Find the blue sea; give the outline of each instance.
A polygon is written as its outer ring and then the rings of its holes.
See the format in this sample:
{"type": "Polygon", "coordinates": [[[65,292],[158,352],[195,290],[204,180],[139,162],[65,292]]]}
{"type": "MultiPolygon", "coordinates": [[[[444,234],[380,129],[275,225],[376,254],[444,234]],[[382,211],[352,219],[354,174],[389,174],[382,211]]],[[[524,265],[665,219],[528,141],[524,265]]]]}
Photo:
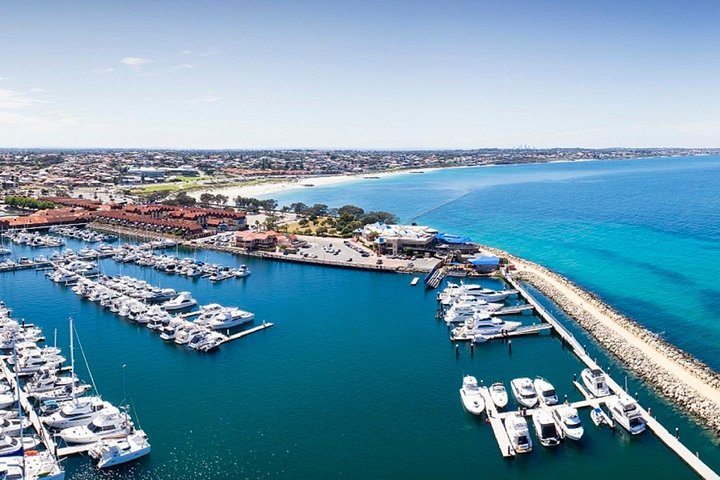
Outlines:
{"type": "Polygon", "coordinates": [[[387,210],[397,214],[403,221],[433,226],[443,231],[471,237],[475,241],[501,248],[549,267],[598,294],[616,308],[707,363],[716,370],[720,369],[720,285],[717,278],[720,265],[720,156],[705,156],[500,166],[436,170],[421,174],[408,174],[381,179],[363,180],[341,186],[295,190],[274,197],[284,205],[298,200],[308,204],[323,203],[336,207],[349,203],[361,206],[367,210],[387,210]]]}
{"type": "MultiPolygon", "coordinates": [[[[150,436],[153,453],[138,463],[109,472],[97,472],[84,457],[65,460],[69,479],[409,479],[454,479],[462,477],[529,478],[695,478],[691,471],[650,434],[631,438],[626,432],[595,429],[586,410],[580,413],[587,432],[581,441],[550,450],[537,445],[533,453],[509,461],[502,458],[488,425],[463,411],[458,393],[464,374],[473,374],[486,383],[539,374],[553,382],[561,398],[580,399],[571,382],[583,365],[550,334],[514,339],[512,352],[505,343],[487,343],[472,351],[465,345],[456,353],[445,326],[435,319],[436,293],[409,286],[411,276],[284,263],[204,251],[179,253],[228,265],[249,264],[252,276],[217,284],[167,275],[151,269],[104,260],[100,263],[106,274],[128,274],[161,286],[191,291],[201,303],[215,302],[247,309],[276,326],[222,347],[219,352],[203,355],[163,341],[152,331],[122,319],[32,271],[0,275],[0,298],[15,310],[15,316],[43,327],[50,343],[57,328],[57,345],[68,347],[68,316],[74,317],[87,362],[103,397],[118,404],[123,398],[122,365],[127,365],[128,386],[137,420],[150,436]]],[[[430,225],[506,249],[546,265],[566,275],[716,368],[720,363],[716,301],[720,293],[713,280],[718,264],[718,158],[706,157],[453,169],[286,192],[279,200],[340,206],[348,203],[396,212],[402,219],[430,225]]],[[[715,439],[628,374],[628,386],[670,430],[679,427],[682,440],[718,471],[720,456],[715,439]]],[[[617,379],[624,380],[624,370],[550,304],[543,300],[617,379]]],[[[13,246],[17,256],[51,252],[13,246]]],[[[503,286],[498,280],[486,279],[479,282],[495,289],[503,286]]],[[[89,381],[83,360],[77,374],[89,381]]],[[[538,320],[527,315],[517,318],[528,324],[538,320]]],[[[76,250],[83,245],[70,240],[68,246],[76,250]]]]}

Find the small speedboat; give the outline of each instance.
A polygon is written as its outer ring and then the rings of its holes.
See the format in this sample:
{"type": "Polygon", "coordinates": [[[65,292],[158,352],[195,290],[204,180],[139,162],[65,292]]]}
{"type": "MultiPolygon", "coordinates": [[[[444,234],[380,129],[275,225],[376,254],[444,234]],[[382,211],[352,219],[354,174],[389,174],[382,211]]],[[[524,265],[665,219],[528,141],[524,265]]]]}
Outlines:
{"type": "Polygon", "coordinates": [[[477,379],[473,376],[468,375],[463,378],[463,384],[459,391],[462,403],[465,409],[470,413],[474,415],[481,415],[485,408],[485,403],[482,395],[479,389],[477,379]]]}
{"type": "Polygon", "coordinates": [[[497,408],[501,409],[506,407],[508,403],[508,395],[506,390],[504,386],[501,382],[497,382],[492,384],[489,390],[490,397],[497,408]]]}

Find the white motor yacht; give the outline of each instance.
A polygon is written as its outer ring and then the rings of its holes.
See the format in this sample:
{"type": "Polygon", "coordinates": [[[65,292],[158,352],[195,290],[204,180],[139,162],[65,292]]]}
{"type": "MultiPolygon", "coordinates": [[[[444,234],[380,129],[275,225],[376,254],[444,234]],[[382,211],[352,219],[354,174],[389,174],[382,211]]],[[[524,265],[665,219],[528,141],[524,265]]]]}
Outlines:
{"type": "Polygon", "coordinates": [[[165,341],[174,341],[178,332],[180,328],[179,326],[168,325],[160,329],[160,338],[165,341]]]}
{"type": "Polygon", "coordinates": [[[90,424],[92,421],[104,411],[111,412],[113,407],[109,402],[103,401],[99,396],[92,396],[90,397],[80,397],[64,405],[57,411],[48,416],[42,417],[42,421],[51,428],[62,429],[90,424]]]}
{"type": "Polygon", "coordinates": [[[189,347],[202,352],[209,352],[218,348],[225,342],[225,337],[219,333],[213,332],[207,332],[203,337],[201,341],[195,345],[189,344],[189,347]]]}
{"type": "Polygon", "coordinates": [[[120,438],[130,434],[133,428],[132,422],[128,419],[126,413],[121,413],[115,406],[102,411],[89,425],[77,426],[64,429],[60,431],[59,435],[65,442],[73,444],[79,444],[94,443],[104,439],[113,438],[120,438]]]}
{"type": "Polygon", "coordinates": [[[0,394],[0,409],[5,409],[15,404],[18,398],[17,394],[10,392],[0,394]]]}
{"type": "Polygon", "coordinates": [[[471,303],[460,303],[452,306],[444,315],[443,319],[447,325],[463,323],[470,319],[479,317],[484,318],[489,318],[492,310],[481,308],[471,303]]]}
{"type": "Polygon", "coordinates": [[[584,433],[578,413],[576,409],[568,404],[564,404],[552,410],[552,414],[553,418],[565,437],[575,441],[580,440],[584,433]]]}
{"type": "Polygon", "coordinates": [[[188,326],[181,328],[176,334],[174,341],[174,343],[181,345],[188,344],[193,337],[204,330],[198,326],[192,325],[188,325],[188,326]]]}
{"type": "Polygon", "coordinates": [[[112,440],[104,440],[100,442],[89,451],[89,454],[97,463],[98,468],[102,469],[111,467],[136,460],[150,453],[151,447],[143,430],[138,430],[124,438],[112,440]]]}
{"type": "Polygon", "coordinates": [[[534,407],[538,402],[538,398],[532,382],[529,377],[515,378],[511,382],[511,390],[516,401],[521,405],[528,408],[534,407]]]}
{"type": "Polygon", "coordinates": [[[540,402],[548,406],[558,404],[558,398],[553,385],[545,379],[541,377],[536,377],[533,383],[536,392],[540,402]]]}
{"type": "Polygon", "coordinates": [[[485,313],[481,316],[474,316],[466,321],[465,325],[454,328],[451,332],[453,340],[475,340],[478,336],[486,337],[516,330],[522,324],[521,322],[507,321],[494,317],[488,317],[485,313]]]}
{"type": "Polygon", "coordinates": [[[610,390],[606,382],[605,376],[602,370],[586,368],[581,373],[581,378],[585,387],[589,393],[596,397],[602,397],[610,395],[610,390]]]}
{"type": "Polygon", "coordinates": [[[16,455],[22,455],[23,448],[24,446],[20,439],[14,438],[7,435],[0,435],[0,457],[6,457],[16,455]]]}
{"type": "Polygon", "coordinates": [[[508,395],[506,389],[502,383],[496,382],[491,385],[489,389],[489,393],[491,398],[493,402],[497,408],[501,409],[506,407],[508,403],[508,395]]]}
{"type": "Polygon", "coordinates": [[[560,434],[554,421],[549,411],[543,408],[534,411],[532,418],[536,433],[542,445],[547,447],[550,446],[557,446],[560,442],[560,434]]]}
{"type": "Polygon", "coordinates": [[[246,265],[242,264],[239,268],[235,270],[235,275],[238,279],[239,278],[250,276],[251,272],[249,269],[246,265]]]}
{"type": "Polygon", "coordinates": [[[162,304],[161,306],[164,310],[169,311],[178,311],[190,308],[197,305],[197,301],[193,298],[190,292],[180,292],[176,297],[162,304]]]}
{"type": "Polygon", "coordinates": [[[255,317],[252,313],[236,308],[229,308],[215,314],[207,320],[206,325],[213,330],[221,330],[228,329],[243,325],[252,322],[255,317]]]}
{"type": "Polygon", "coordinates": [[[23,431],[28,428],[32,426],[31,422],[28,418],[22,417],[24,418],[6,418],[0,419],[0,435],[5,434],[13,437],[18,436],[21,430],[23,431]]]}
{"type": "Polygon", "coordinates": [[[504,421],[506,431],[513,448],[516,453],[527,453],[532,451],[532,440],[531,440],[527,423],[524,417],[516,413],[506,417],[504,421]]]}
{"type": "Polygon", "coordinates": [[[636,402],[630,396],[624,395],[607,401],[607,405],[613,419],[634,436],[645,431],[646,427],[646,423],[640,410],[636,402]]]}
{"type": "Polygon", "coordinates": [[[485,408],[485,402],[479,388],[477,379],[473,376],[468,375],[463,378],[463,384],[459,391],[462,403],[465,409],[470,413],[474,415],[481,415],[485,408]]]}

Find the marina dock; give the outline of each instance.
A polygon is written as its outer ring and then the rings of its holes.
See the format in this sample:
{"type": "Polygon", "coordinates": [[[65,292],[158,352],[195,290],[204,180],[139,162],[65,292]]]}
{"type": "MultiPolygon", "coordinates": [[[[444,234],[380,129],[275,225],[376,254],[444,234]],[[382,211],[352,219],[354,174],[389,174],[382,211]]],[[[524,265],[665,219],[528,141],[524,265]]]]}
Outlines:
{"type": "MultiPolygon", "coordinates": [[[[643,408],[638,405],[647,426],[656,436],[663,443],[693,470],[696,474],[705,479],[716,479],[720,480],[720,476],[716,473],[682,443],[643,408]]],[[[589,369],[601,369],[599,365],[589,356],[584,348],[576,338],[549,312],[510,274],[506,273],[504,277],[507,282],[512,285],[527,302],[534,307],[535,311],[539,317],[550,325],[561,338],[563,342],[571,347],[576,355],[589,369]]],[[[586,398],[587,406],[595,404],[604,403],[615,396],[628,395],[622,387],[605,372],[606,382],[614,396],[592,399],[582,386],[575,381],[576,385],[586,398]]],[[[572,404],[575,408],[582,408],[585,404],[576,402],[572,404]]]]}
{"type": "Polygon", "coordinates": [[[486,408],[486,413],[501,453],[503,457],[514,457],[516,453],[511,443],[504,426],[501,415],[497,410],[487,387],[480,387],[479,390],[484,400],[486,408]]]}
{"type": "Polygon", "coordinates": [[[27,263],[17,263],[13,265],[7,266],[0,266],[0,272],[13,272],[22,270],[37,269],[45,268],[51,266],[51,262],[48,261],[44,262],[33,262],[27,263]]]}
{"type": "Polygon", "coordinates": [[[94,442],[89,444],[83,444],[63,447],[56,449],[56,454],[58,458],[61,458],[77,454],[85,453],[92,449],[95,445],[94,442]]]}
{"type": "Polygon", "coordinates": [[[239,339],[257,332],[273,327],[275,323],[265,322],[258,326],[240,332],[229,336],[221,343],[227,343],[231,341],[239,339]]]}

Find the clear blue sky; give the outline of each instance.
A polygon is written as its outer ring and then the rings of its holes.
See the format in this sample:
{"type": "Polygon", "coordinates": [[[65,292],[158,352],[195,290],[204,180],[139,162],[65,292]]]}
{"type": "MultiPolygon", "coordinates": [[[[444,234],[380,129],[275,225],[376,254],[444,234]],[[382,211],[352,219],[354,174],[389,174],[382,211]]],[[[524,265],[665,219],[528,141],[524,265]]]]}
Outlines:
{"type": "Polygon", "coordinates": [[[720,146],[720,3],[716,1],[442,1],[206,1],[0,0],[0,146],[231,148],[437,148],[585,146],[720,146]]]}

